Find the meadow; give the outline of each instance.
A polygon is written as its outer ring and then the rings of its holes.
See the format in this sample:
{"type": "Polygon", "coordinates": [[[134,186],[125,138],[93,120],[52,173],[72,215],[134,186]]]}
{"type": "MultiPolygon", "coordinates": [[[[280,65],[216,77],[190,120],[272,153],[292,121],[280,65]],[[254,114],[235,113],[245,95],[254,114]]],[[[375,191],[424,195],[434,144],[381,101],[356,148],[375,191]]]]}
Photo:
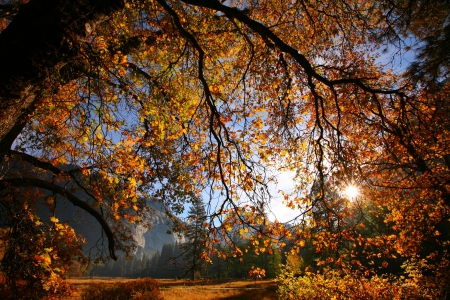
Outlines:
{"type": "MultiPolygon", "coordinates": [[[[277,299],[277,283],[272,280],[265,280],[256,282],[253,280],[234,280],[230,279],[224,280],[197,280],[193,281],[189,280],[160,279],[156,280],[160,292],[160,296],[165,300],[188,300],[195,299],[210,300],[217,299],[240,300],[272,300],[277,299]]],[[[85,298],[86,291],[93,286],[115,286],[121,283],[128,284],[133,283],[137,279],[117,278],[78,278],[74,279],[68,279],[74,291],[71,296],[64,298],[65,299],[81,300],[85,298]]]]}

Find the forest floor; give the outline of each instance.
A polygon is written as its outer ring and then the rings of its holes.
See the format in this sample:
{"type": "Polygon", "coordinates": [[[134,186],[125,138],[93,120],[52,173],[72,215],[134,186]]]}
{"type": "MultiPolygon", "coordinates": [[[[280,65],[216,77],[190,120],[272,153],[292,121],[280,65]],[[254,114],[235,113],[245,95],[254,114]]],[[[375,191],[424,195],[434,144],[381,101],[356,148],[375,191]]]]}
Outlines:
{"type": "MultiPolygon", "coordinates": [[[[256,282],[252,280],[235,280],[231,279],[213,280],[197,280],[193,281],[189,280],[159,279],[155,279],[158,283],[160,291],[165,300],[190,300],[194,299],[205,300],[221,299],[226,300],[273,300],[277,299],[277,283],[272,280],[264,280],[256,282]]],[[[85,288],[93,283],[113,284],[119,282],[128,282],[136,279],[120,278],[106,278],[99,277],[95,278],[76,278],[68,280],[74,290],[73,295],[65,299],[75,300],[82,299],[82,295],[85,288]]]]}

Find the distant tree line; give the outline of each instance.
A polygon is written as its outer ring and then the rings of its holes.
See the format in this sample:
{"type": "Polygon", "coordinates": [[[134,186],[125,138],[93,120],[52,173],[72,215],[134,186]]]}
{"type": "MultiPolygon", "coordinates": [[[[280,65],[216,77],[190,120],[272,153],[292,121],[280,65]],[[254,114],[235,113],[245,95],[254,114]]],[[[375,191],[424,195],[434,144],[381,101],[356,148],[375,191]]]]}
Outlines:
{"type": "MultiPolygon", "coordinates": [[[[87,275],[96,276],[121,277],[132,277],[173,278],[192,278],[191,274],[187,268],[182,248],[182,244],[177,243],[173,244],[165,244],[160,253],[159,251],[151,255],[144,254],[141,259],[135,259],[129,260],[121,259],[115,262],[110,262],[105,266],[94,267],[87,275]]],[[[281,253],[276,249],[262,253],[257,254],[247,241],[239,245],[244,252],[242,256],[232,257],[231,253],[227,259],[212,256],[210,264],[203,260],[203,267],[195,271],[195,279],[204,278],[215,278],[219,279],[228,278],[249,278],[248,273],[252,266],[266,269],[266,278],[273,278],[278,275],[283,258],[281,253]]],[[[232,252],[228,249],[221,249],[222,252],[232,252]]]]}
{"type": "Polygon", "coordinates": [[[179,277],[183,274],[184,266],[182,259],[179,257],[182,253],[179,242],[174,244],[164,244],[161,251],[151,254],[153,255],[144,254],[141,259],[130,259],[132,260],[122,259],[114,262],[110,262],[105,266],[99,266],[95,267],[91,270],[89,275],[96,276],[123,277],[141,277],[164,278],[172,278],[179,277]]]}
{"type": "Polygon", "coordinates": [[[280,252],[274,247],[262,250],[256,245],[264,245],[264,237],[252,242],[236,236],[235,246],[240,249],[242,255],[238,255],[228,246],[217,246],[214,250],[221,255],[211,254],[207,246],[209,231],[205,228],[206,214],[204,204],[198,197],[192,204],[188,212],[184,243],[165,244],[160,252],[156,252],[150,256],[146,254],[140,259],[128,260],[120,260],[116,262],[112,262],[105,267],[92,269],[91,275],[101,276],[128,277],[178,278],[189,278],[193,280],[201,278],[248,278],[248,273],[252,267],[264,269],[267,277],[273,278],[278,275],[282,258],[280,252]]]}

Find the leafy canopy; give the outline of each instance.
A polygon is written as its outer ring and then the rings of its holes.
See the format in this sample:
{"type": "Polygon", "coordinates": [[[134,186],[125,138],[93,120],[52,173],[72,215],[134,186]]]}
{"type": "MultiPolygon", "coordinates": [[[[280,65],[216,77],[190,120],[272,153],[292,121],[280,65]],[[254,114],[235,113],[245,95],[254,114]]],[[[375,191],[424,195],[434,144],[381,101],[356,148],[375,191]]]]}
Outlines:
{"type": "MultiPolygon", "coordinates": [[[[267,234],[263,251],[273,243],[288,245],[297,253],[308,243],[316,248],[318,268],[329,267],[356,271],[363,275],[373,274],[372,257],[381,258],[381,268],[387,268],[388,260],[402,257],[407,274],[430,274],[436,279],[448,270],[447,249],[450,156],[448,112],[448,5],[446,1],[361,1],[357,0],[299,1],[136,0],[119,3],[107,16],[84,24],[86,33],[66,32],[73,40],[69,59],[50,69],[44,85],[41,80],[31,116],[19,121],[24,124],[12,148],[7,150],[2,167],[17,161],[42,171],[21,176],[20,172],[4,171],[0,180],[7,193],[14,187],[31,187],[53,191],[86,210],[100,222],[109,240],[110,256],[116,248],[129,251],[127,223],[145,222],[147,200],[162,201],[173,217],[183,212],[184,204],[207,195],[211,254],[219,235],[227,238],[228,231],[255,232],[254,242],[267,234]],[[269,222],[268,214],[272,201],[281,201],[298,214],[290,223],[269,222]],[[287,171],[295,173],[292,189],[282,191],[283,199],[276,197],[277,175],[287,171]],[[341,190],[350,183],[359,185],[358,201],[348,202],[341,190]],[[417,54],[407,70],[384,61],[397,62],[409,53],[417,54]],[[61,185],[69,183],[73,190],[83,190],[88,197],[80,199],[61,185]],[[393,56],[378,56],[383,48],[392,49],[393,56]]],[[[26,4],[13,1],[2,6],[3,36],[12,29],[26,4]]]]}

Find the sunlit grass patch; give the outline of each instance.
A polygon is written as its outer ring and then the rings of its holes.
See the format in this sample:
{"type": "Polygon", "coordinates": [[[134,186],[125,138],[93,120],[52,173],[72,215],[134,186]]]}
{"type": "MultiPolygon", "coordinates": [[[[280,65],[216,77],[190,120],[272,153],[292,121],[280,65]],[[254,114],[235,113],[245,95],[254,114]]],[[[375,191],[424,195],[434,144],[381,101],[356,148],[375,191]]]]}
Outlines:
{"type": "MultiPolygon", "coordinates": [[[[187,300],[196,299],[211,300],[215,299],[244,300],[272,300],[277,299],[276,291],[277,287],[276,282],[268,280],[256,282],[252,280],[198,280],[194,281],[188,280],[173,280],[168,279],[164,280],[155,280],[159,288],[159,295],[165,300],[187,300]]],[[[74,292],[69,299],[89,299],[85,292],[91,293],[100,290],[99,286],[103,286],[105,290],[112,289],[117,290],[117,286],[120,285],[137,287],[139,280],[114,278],[110,279],[100,278],[94,279],[73,279],[69,280],[72,285],[74,292]]],[[[121,294],[116,291],[116,293],[109,293],[108,296],[118,296],[121,294]]],[[[126,292],[131,293],[128,288],[123,290],[126,292]]],[[[113,298],[117,300],[123,298],[113,298]]]]}

